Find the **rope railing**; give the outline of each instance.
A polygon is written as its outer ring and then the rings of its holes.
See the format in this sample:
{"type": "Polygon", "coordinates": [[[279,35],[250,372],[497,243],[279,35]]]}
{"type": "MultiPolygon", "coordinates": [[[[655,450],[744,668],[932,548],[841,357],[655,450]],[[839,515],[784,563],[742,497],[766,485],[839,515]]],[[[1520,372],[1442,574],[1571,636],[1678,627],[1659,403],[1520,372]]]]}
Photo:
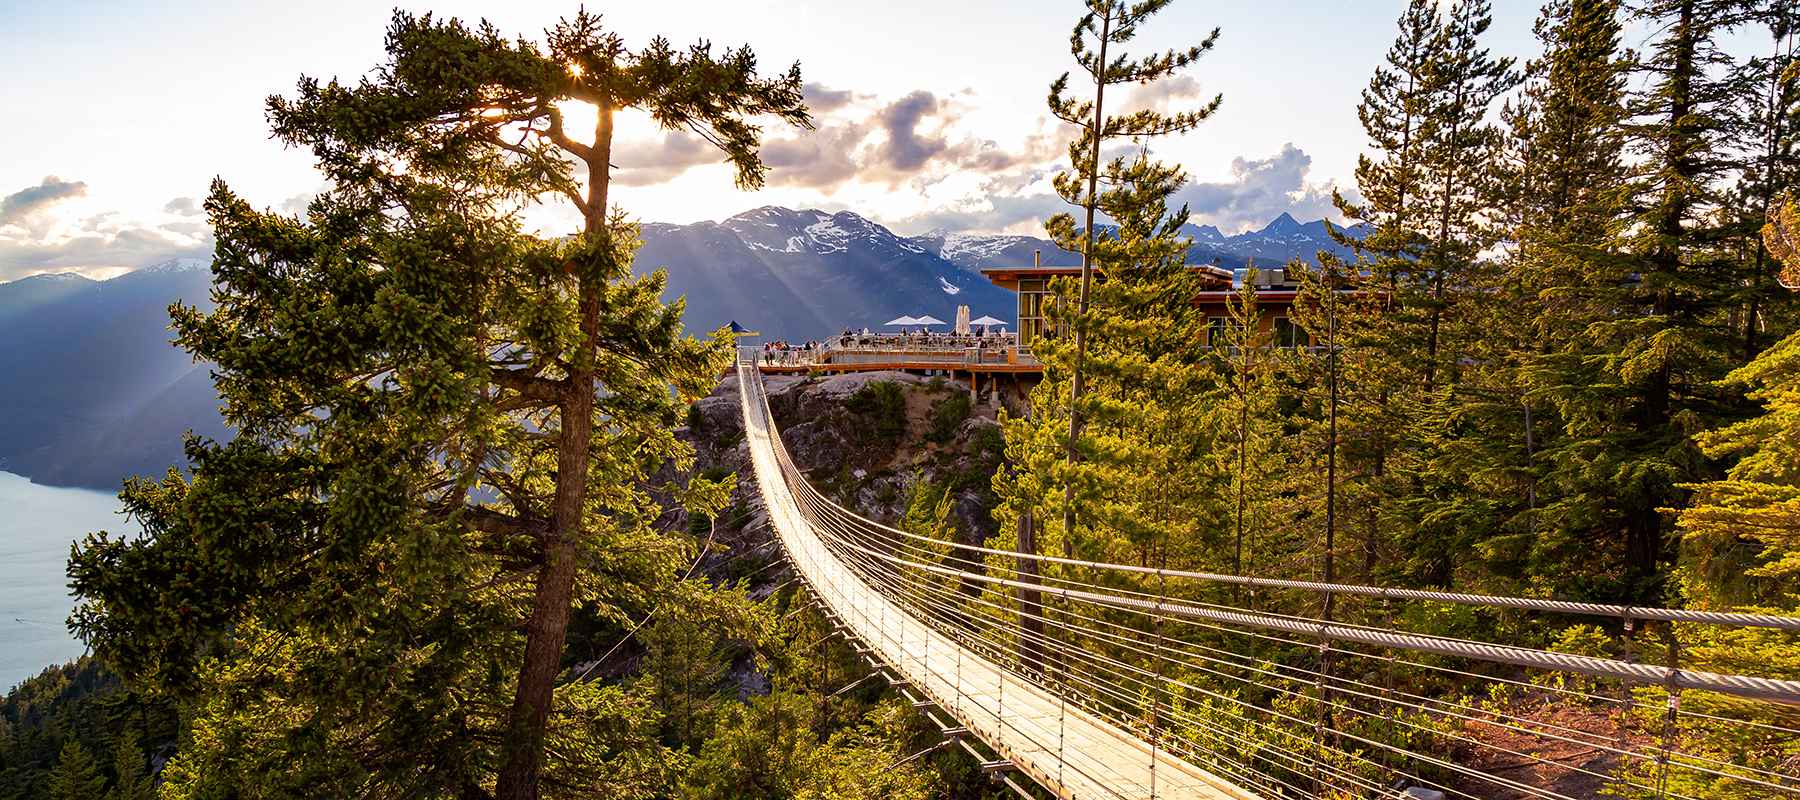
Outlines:
{"type": "MultiPolygon", "coordinates": [[[[1800,796],[1794,763],[1744,763],[1733,754],[1694,750],[1679,725],[1732,723],[1733,718],[1679,708],[1684,690],[1777,711],[1743,719],[1744,730],[1763,738],[1800,737],[1800,716],[1781,704],[1800,704],[1800,681],[1712,672],[1396,630],[1387,626],[1317,619],[1290,609],[1247,609],[1205,599],[1207,585],[1365,596],[1388,604],[1423,601],[1492,608],[1789,632],[1800,629],[1800,620],[1785,616],[1634,607],[1235,576],[1025,554],[929,537],[860,517],[810,486],[777,435],[756,368],[742,364],[747,424],[766,436],[786,496],[833,561],[886,599],[880,614],[907,613],[933,635],[1061,699],[1059,714],[1088,713],[1134,733],[1148,746],[1150,796],[1174,796],[1157,775],[1157,752],[1174,754],[1260,797],[1394,797],[1406,785],[1434,789],[1449,797],[1573,798],[1592,794],[1529,778],[1523,769],[1586,780],[1622,796],[1672,798],[1800,796]],[[1556,713],[1532,713],[1533,708],[1580,710],[1610,722],[1602,730],[1556,713]],[[1500,698],[1529,698],[1532,705],[1480,699],[1495,691],[1500,698]],[[1726,795],[1693,789],[1699,785],[1733,788],[1726,795]],[[1616,682],[1616,693],[1583,681],[1616,682]],[[1328,642],[1336,663],[1321,661],[1328,642]]],[[[1105,766],[1066,746],[1060,722],[1048,741],[1033,742],[1074,771],[1100,775],[1105,766]]],[[[1032,775],[1058,796],[1068,796],[1057,773],[1032,775]]]]}

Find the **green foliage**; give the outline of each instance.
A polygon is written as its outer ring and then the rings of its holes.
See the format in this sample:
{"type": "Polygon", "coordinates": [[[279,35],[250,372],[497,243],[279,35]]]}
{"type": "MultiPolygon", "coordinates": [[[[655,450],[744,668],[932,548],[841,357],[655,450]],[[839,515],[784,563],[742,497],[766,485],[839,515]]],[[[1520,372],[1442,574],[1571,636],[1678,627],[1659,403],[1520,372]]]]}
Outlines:
{"type": "Polygon", "coordinates": [[[64,748],[77,743],[88,755],[112,754],[113,795],[128,798],[145,796],[131,793],[148,787],[146,750],[172,748],[178,736],[176,710],[167,700],[149,698],[124,688],[118,678],[93,658],[85,657],[69,664],[50,668],[20,683],[0,703],[0,798],[38,798],[47,796],[49,776],[64,748]]]}
{"type": "Polygon", "coordinates": [[[704,516],[723,506],[729,484],[688,476],[694,450],[672,433],[690,402],[708,392],[730,355],[727,335],[700,342],[683,334],[681,303],[662,304],[663,275],[633,276],[636,230],[609,201],[613,114],[635,108],[670,130],[696,130],[720,148],[745,188],[762,183],[757,117],[807,126],[798,68],[764,79],[747,47],[716,54],[704,43],[680,51],[661,38],[632,50],[585,10],[551,28],[544,44],[502,37],[495,28],[396,12],[387,37],[387,61],[355,86],[302,78],[293,97],[268,101],[275,136],[311,152],[330,185],[300,218],[257,210],[219,181],[206,204],[216,238],[213,311],[171,308],[178,345],[211,364],[235,441],[188,443],[190,481],[173,469],[162,481],[130,481],[121,497],[148,533],[139,538],[94,534],[76,549],[70,564],[78,631],[135,684],[179,698],[191,712],[189,738],[166,772],[168,796],[435,795],[538,797],[545,774],[566,786],[594,786],[615,759],[578,761],[570,726],[605,728],[639,715],[625,698],[601,693],[563,704],[556,689],[571,606],[616,618],[657,598],[689,556],[688,543],[657,528],[664,498],[704,516]],[[547,202],[578,213],[583,225],[570,236],[526,233],[517,212],[547,202]],[[585,103],[597,111],[593,139],[564,129],[564,105],[585,103]]]}
{"type": "Polygon", "coordinates": [[[905,394],[899,384],[891,381],[878,381],[863,385],[845,401],[845,408],[857,418],[859,432],[864,444],[891,446],[898,443],[907,431],[907,418],[905,394]]]}
{"type": "Polygon", "coordinates": [[[93,800],[104,797],[107,784],[98,764],[90,753],[77,742],[72,741],[64,746],[49,777],[48,786],[48,796],[50,800],[93,800]]]}
{"type": "Polygon", "coordinates": [[[149,800],[154,796],[152,779],[147,775],[147,759],[139,744],[137,731],[127,730],[120,733],[113,745],[113,784],[106,796],[107,800],[149,800]]]}
{"type": "Polygon", "coordinates": [[[967,420],[971,414],[973,403],[967,394],[954,391],[938,401],[932,407],[930,428],[925,436],[926,440],[942,444],[953,440],[963,422],[967,420]]]}

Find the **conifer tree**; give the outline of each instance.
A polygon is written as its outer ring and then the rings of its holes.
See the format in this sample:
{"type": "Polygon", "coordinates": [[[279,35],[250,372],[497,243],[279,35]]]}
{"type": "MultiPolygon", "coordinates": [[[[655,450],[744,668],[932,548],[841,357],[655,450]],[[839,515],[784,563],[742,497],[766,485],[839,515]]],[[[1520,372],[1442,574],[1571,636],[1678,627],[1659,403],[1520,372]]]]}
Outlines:
{"type": "MultiPolygon", "coordinates": [[[[1342,416],[1336,441],[1345,444],[1344,498],[1357,504],[1347,512],[1362,529],[1364,572],[1372,572],[1384,539],[1429,540],[1443,531],[1421,527],[1426,519],[1444,519],[1439,509],[1400,500],[1421,495],[1439,461],[1427,446],[1432,438],[1412,435],[1411,423],[1450,411],[1431,407],[1457,397],[1437,390],[1456,376],[1451,368],[1469,361],[1482,332],[1481,315],[1491,274],[1481,255],[1499,235],[1488,223],[1499,187],[1490,177],[1500,137],[1485,119],[1491,106],[1515,81],[1510,59],[1494,58],[1481,43],[1492,19],[1486,0],[1462,0],[1442,11],[1429,1],[1410,3],[1399,20],[1399,35],[1365,92],[1358,112],[1374,153],[1361,159],[1357,171],[1362,203],[1337,198],[1342,213],[1365,224],[1364,236],[1338,235],[1360,255],[1345,277],[1357,296],[1346,301],[1338,331],[1342,349],[1333,356],[1357,364],[1340,390],[1342,416]]],[[[1447,581],[1446,562],[1436,558],[1416,580],[1447,581]]]]}
{"type": "MultiPolygon", "coordinates": [[[[662,305],[663,276],[632,277],[635,230],[609,200],[615,114],[637,108],[666,130],[694,132],[718,147],[743,187],[761,185],[759,116],[806,126],[798,67],[765,79],[749,49],[676,48],[660,37],[635,51],[584,11],[556,25],[543,45],[503,38],[495,29],[397,12],[387,35],[387,62],[356,85],[302,78],[296,96],[268,101],[276,136],[311,150],[330,185],[301,219],[255,210],[218,181],[206,206],[218,240],[214,263],[216,312],[172,308],[179,345],[212,363],[235,441],[189,443],[191,478],[129,482],[122,496],[148,537],[93,536],[76,549],[69,571],[83,601],[74,622],[94,648],[135,682],[188,699],[196,735],[169,771],[186,792],[225,795],[247,785],[301,794],[538,798],[545,770],[552,717],[593,709],[558,702],[569,610],[579,602],[614,617],[670,581],[687,548],[654,526],[663,509],[648,489],[668,464],[681,478],[656,490],[700,514],[718,510],[726,485],[686,476],[693,450],[672,434],[689,399],[706,393],[730,355],[724,335],[702,342],[683,335],[680,303],[662,305]],[[580,223],[571,237],[530,235],[517,216],[526,205],[558,203],[580,223]]],[[[582,764],[556,763],[566,781],[582,764]]]]}
{"type": "MultiPolygon", "coordinates": [[[[1051,85],[1048,103],[1053,116],[1080,129],[1080,135],[1069,144],[1070,170],[1054,178],[1055,190],[1064,201],[1081,209],[1084,217],[1079,227],[1073,215],[1063,214],[1046,221],[1046,231],[1059,247],[1082,254],[1082,267],[1072,315],[1065,313],[1062,322],[1072,330],[1075,353],[1069,367],[1070,381],[1065,458],[1072,463],[1081,456],[1079,442],[1087,410],[1082,403],[1086,380],[1083,369],[1090,331],[1087,318],[1095,268],[1112,266],[1097,250],[1096,214],[1101,213],[1102,149],[1112,139],[1138,140],[1190,131],[1211,116],[1221,104],[1221,95],[1194,110],[1166,113],[1150,108],[1122,114],[1107,114],[1106,91],[1110,86],[1143,85],[1175,76],[1215,46],[1220,31],[1215,27],[1198,45],[1135,58],[1113,49],[1131,41],[1148,19],[1168,6],[1172,0],[1086,0],[1086,11],[1070,34],[1070,52],[1085,75],[1083,87],[1092,86],[1092,94],[1082,98],[1069,94],[1070,73],[1064,73],[1051,85]]],[[[1076,511],[1076,486],[1066,483],[1062,505],[1063,528],[1073,529],[1076,511]]]]}
{"type": "MultiPolygon", "coordinates": [[[[1196,405],[1204,393],[1204,320],[1192,300],[1200,289],[1197,276],[1183,264],[1189,240],[1178,232],[1187,219],[1186,208],[1170,211],[1168,201],[1186,179],[1179,169],[1155,162],[1144,152],[1105,164],[1099,210],[1118,223],[1115,233],[1094,242],[1094,256],[1106,266],[1105,280],[1094,284],[1088,323],[1093,334],[1086,357],[1092,381],[1082,399],[1088,420],[1078,441],[1081,459],[1067,460],[1065,416],[1077,346],[1065,337],[1047,337],[1034,343],[1034,353],[1047,365],[1044,379],[1031,391],[1028,417],[1001,417],[1009,465],[992,480],[1000,505],[994,512],[1003,529],[1016,532],[995,545],[1029,551],[1048,546],[1079,558],[1145,565],[1196,563],[1192,559],[1221,552],[1215,485],[1203,478],[1209,441],[1203,434],[1204,415],[1196,405]],[[1073,485],[1084,524],[1070,529],[1036,510],[1056,508],[1073,485]]],[[[1040,596],[1023,586],[1012,596],[1021,618],[1020,658],[1035,670],[1047,666],[1031,638],[1042,629],[1040,596]]],[[[1031,559],[1008,559],[1001,567],[1035,576],[1031,559]]],[[[1046,565],[1051,575],[1067,575],[1060,566],[1046,565]]]]}
{"type": "MultiPolygon", "coordinates": [[[[1347,282],[1362,289],[1357,299],[1338,308],[1335,337],[1340,374],[1356,375],[1355,383],[1338,385],[1342,414],[1336,442],[1351,444],[1342,451],[1345,461],[1337,489],[1345,492],[1341,506],[1360,529],[1367,571],[1372,571],[1380,546],[1384,497],[1397,496],[1390,470],[1406,424],[1406,402],[1395,402],[1414,381],[1407,360],[1389,356],[1409,346],[1403,315],[1415,313],[1404,301],[1403,289],[1428,247],[1425,160],[1428,141],[1437,134],[1436,107],[1440,102],[1433,70],[1444,58],[1448,42],[1434,0],[1410,0],[1397,21],[1398,33],[1361,96],[1358,115],[1373,154],[1360,155],[1355,173],[1361,201],[1353,204],[1340,194],[1333,196],[1341,213],[1365,226],[1359,238],[1335,231],[1343,243],[1355,247],[1359,263],[1343,272],[1347,282]]],[[[1322,335],[1322,318],[1315,318],[1307,330],[1317,339],[1322,335]]]]}
{"type": "Polygon", "coordinates": [[[1741,306],[1741,360],[1750,361],[1768,342],[1768,321],[1765,316],[1772,300],[1778,303],[1782,295],[1776,281],[1781,262],[1772,257],[1760,232],[1775,211],[1775,202],[1783,191],[1800,184],[1800,70],[1800,4],[1769,3],[1754,14],[1771,39],[1771,51],[1737,64],[1728,83],[1737,99],[1726,120],[1735,170],[1740,177],[1724,199],[1730,216],[1720,232],[1738,246],[1742,265],[1739,296],[1733,299],[1741,306]]]}
{"type": "Polygon", "coordinates": [[[1635,9],[1662,32],[1640,66],[1649,82],[1630,98],[1624,135],[1639,159],[1613,198],[1620,213],[1610,221],[1609,253],[1596,254],[1582,279],[1578,340],[1553,342],[1561,352],[1539,380],[1563,421],[1564,433],[1547,452],[1558,497],[1552,509],[1567,540],[1579,548],[1590,565],[1606,561],[1615,566],[1581,573],[1596,582],[1582,591],[1633,602],[1658,601],[1668,553],[1663,509],[1680,503],[1679,484],[1705,475],[1706,466],[1687,438],[1693,422],[1716,413],[1731,399],[1712,384],[1723,372],[1734,337],[1720,318],[1731,298],[1735,262],[1710,244],[1725,163],[1719,158],[1731,96],[1717,69],[1728,62],[1715,41],[1734,12],[1722,5],[1690,0],[1652,0],[1635,9]]]}
{"type": "Polygon", "coordinates": [[[1293,543],[1274,539],[1286,528],[1276,506],[1276,497],[1292,488],[1286,484],[1297,471],[1286,467],[1281,383],[1289,351],[1274,347],[1269,330],[1264,329],[1256,290],[1255,269],[1251,269],[1227,303],[1224,323],[1209,322],[1208,343],[1211,348],[1206,383],[1204,436],[1211,443],[1208,482],[1218,488],[1221,515],[1230,531],[1230,558],[1212,558],[1208,568],[1222,568],[1233,574],[1268,574],[1263,551],[1278,556],[1286,555],[1293,543]]]}
{"type": "Polygon", "coordinates": [[[1498,170],[1506,187],[1501,214],[1513,239],[1494,289],[1498,300],[1485,316],[1486,337],[1480,359],[1489,367],[1476,374],[1482,398],[1485,438],[1469,467],[1483,477],[1484,497],[1496,517],[1476,548],[1497,590],[1528,590],[1535,576],[1580,575],[1593,555],[1576,520],[1582,516],[1565,503],[1558,455],[1565,424],[1554,397],[1591,351],[1586,326],[1605,311],[1595,289],[1619,278],[1611,243],[1612,227],[1619,212],[1617,188],[1625,182],[1624,135],[1626,76],[1633,65],[1621,47],[1622,11],[1618,0],[1558,0],[1545,5],[1534,29],[1545,51],[1525,67],[1526,83],[1520,97],[1505,108],[1508,138],[1498,170]]]}
{"type": "Polygon", "coordinates": [[[154,796],[152,779],[147,774],[147,759],[139,743],[139,737],[134,730],[127,729],[113,741],[114,777],[112,788],[106,794],[106,800],[150,800],[154,796]]]}
{"type": "Polygon", "coordinates": [[[49,800],[98,800],[105,796],[107,783],[98,763],[84,746],[71,739],[63,746],[48,781],[49,800]]]}

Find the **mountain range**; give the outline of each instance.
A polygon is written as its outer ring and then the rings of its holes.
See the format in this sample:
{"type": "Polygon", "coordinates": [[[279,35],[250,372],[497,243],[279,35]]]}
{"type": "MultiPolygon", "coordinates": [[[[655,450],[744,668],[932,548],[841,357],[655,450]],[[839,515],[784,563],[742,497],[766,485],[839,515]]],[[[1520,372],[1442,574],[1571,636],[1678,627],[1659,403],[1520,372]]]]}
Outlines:
{"type": "Polygon", "coordinates": [[[130,272],[110,280],[95,281],[74,274],[38,275],[0,285],[0,340],[8,344],[0,355],[0,468],[48,484],[117,488],[122,475],[158,475],[180,459],[184,430],[216,438],[230,435],[218,413],[209,370],[169,343],[167,305],[177,301],[210,309],[210,271],[205,260],[181,259],[130,272]]]}
{"type": "MultiPolygon", "coordinates": [[[[182,434],[188,430],[217,439],[232,435],[219,414],[209,369],[170,344],[166,306],[177,301],[210,309],[210,272],[206,261],[180,258],[99,282],[71,273],[35,276],[0,284],[0,341],[8,342],[0,361],[0,468],[48,484],[115,489],[124,475],[157,475],[182,460],[182,434]]],[[[974,314],[1013,319],[1016,299],[978,273],[981,267],[1031,264],[1036,251],[1045,265],[1077,265],[1079,257],[1035,236],[940,233],[906,237],[854,213],[762,207],[716,222],[643,225],[636,270],[668,272],[665,299],[685,298],[688,327],[698,334],[736,321],[770,339],[801,340],[826,337],[845,327],[875,327],[895,316],[925,314],[952,320],[956,305],[968,304],[974,314]]],[[[1190,262],[1232,267],[1310,257],[1321,248],[1344,254],[1320,221],[1301,223],[1285,214],[1259,230],[1228,236],[1209,226],[1188,226],[1190,262]]]]}
{"type": "MultiPolygon", "coordinates": [[[[1324,220],[1302,223],[1285,212],[1260,229],[1228,236],[1212,225],[1185,224],[1179,231],[1192,241],[1185,260],[1191,264],[1211,264],[1228,268],[1245,267],[1253,262],[1265,265],[1284,264],[1295,259],[1312,260],[1321,249],[1352,260],[1352,250],[1333,239],[1324,220]]],[[[971,234],[936,232],[910,238],[913,242],[970,272],[989,266],[1027,265],[1040,256],[1044,265],[1079,264],[1080,254],[1062,249],[1045,238],[1021,235],[971,234]]],[[[1361,224],[1344,229],[1351,238],[1360,238],[1367,230],[1361,224]]]]}

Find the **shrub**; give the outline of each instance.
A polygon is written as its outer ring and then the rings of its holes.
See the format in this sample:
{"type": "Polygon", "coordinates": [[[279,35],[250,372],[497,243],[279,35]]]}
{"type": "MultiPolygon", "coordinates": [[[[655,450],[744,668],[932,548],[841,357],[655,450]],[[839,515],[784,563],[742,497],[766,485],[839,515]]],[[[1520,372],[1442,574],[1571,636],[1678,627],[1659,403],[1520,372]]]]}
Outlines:
{"type": "Polygon", "coordinates": [[[972,402],[967,394],[955,392],[935,403],[932,412],[931,428],[926,437],[929,440],[938,443],[946,443],[952,440],[960,426],[969,418],[972,408],[972,402]]]}
{"type": "Polygon", "coordinates": [[[897,443],[905,433],[906,427],[905,400],[901,387],[894,382],[882,381],[868,384],[859,389],[847,399],[846,408],[863,424],[861,431],[880,443],[897,443]]]}

